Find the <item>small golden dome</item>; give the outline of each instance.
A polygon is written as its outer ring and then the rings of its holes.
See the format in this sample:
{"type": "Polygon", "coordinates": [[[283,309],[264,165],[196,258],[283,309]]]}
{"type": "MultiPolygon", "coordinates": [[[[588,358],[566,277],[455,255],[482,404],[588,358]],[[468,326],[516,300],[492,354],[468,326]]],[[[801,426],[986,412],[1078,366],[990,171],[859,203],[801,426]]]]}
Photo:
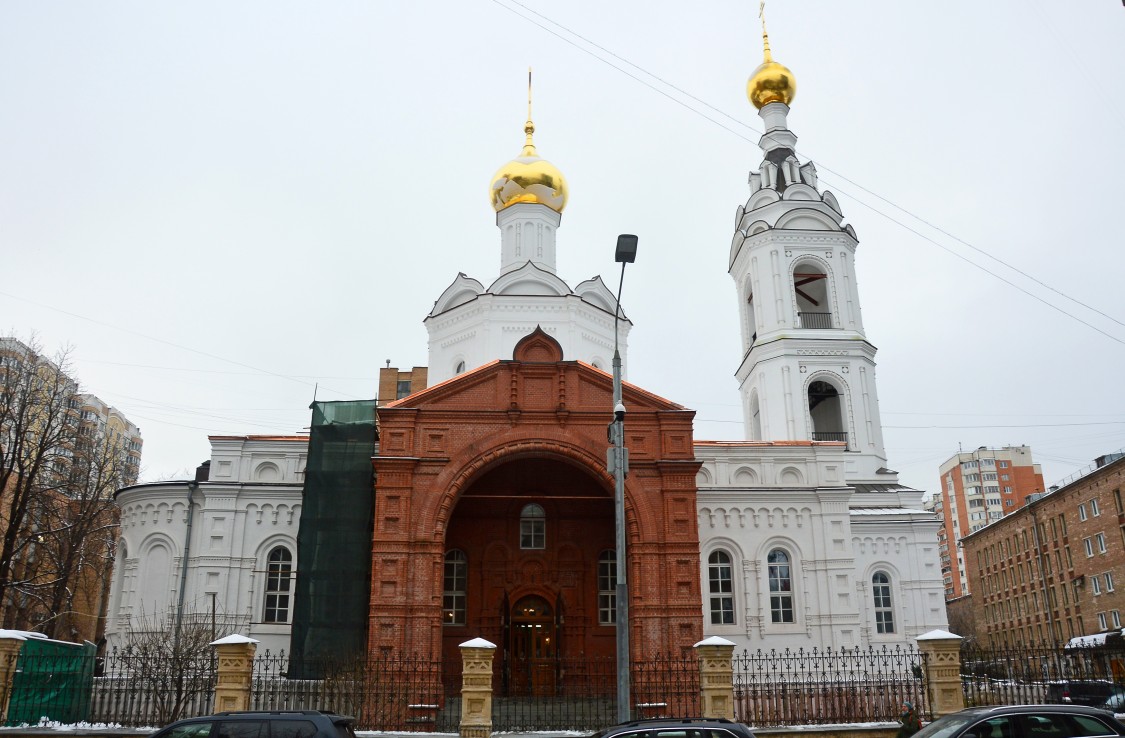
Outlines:
{"type": "Polygon", "coordinates": [[[772,102],[781,102],[789,106],[795,97],[796,89],[795,77],[787,67],[771,59],[766,61],[757,68],[747,82],[747,96],[754,106],[759,109],[772,102]]]}
{"type": "Polygon", "coordinates": [[[765,23],[763,1],[760,13],[762,21],[764,60],[756,69],[747,82],[747,97],[758,110],[771,102],[780,102],[788,106],[796,95],[796,83],[794,75],[788,68],[772,59],[765,23]]]}
{"type": "Polygon", "coordinates": [[[539,157],[533,142],[534,125],[530,118],[525,125],[526,142],[520,156],[503,165],[492,178],[490,189],[490,198],[494,209],[498,212],[516,203],[533,203],[545,205],[560,214],[566,206],[568,194],[567,184],[560,170],[549,162],[539,157]]]}

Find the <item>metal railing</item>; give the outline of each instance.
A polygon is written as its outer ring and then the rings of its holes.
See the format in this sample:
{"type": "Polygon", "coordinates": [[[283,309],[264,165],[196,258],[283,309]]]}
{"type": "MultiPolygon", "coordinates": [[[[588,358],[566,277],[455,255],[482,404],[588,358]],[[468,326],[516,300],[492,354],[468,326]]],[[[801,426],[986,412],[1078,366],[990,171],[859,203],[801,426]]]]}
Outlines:
{"type": "MultiPolygon", "coordinates": [[[[967,706],[1001,704],[1046,703],[1074,702],[1098,707],[1113,695],[1125,695],[1125,643],[1119,642],[1115,644],[1076,648],[1053,643],[1029,646],[990,648],[963,646],[961,650],[962,686],[967,706]]],[[[1121,702],[1112,709],[1121,711],[1121,702]]]]}
{"type": "Polygon", "coordinates": [[[812,441],[835,441],[847,443],[848,439],[848,432],[837,432],[815,431],[812,434],[812,441]]]}
{"type": "Polygon", "coordinates": [[[801,328],[808,329],[833,329],[832,313],[828,312],[798,312],[799,324],[801,328]]]}
{"type": "Polygon", "coordinates": [[[283,652],[275,655],[268,653],[254,658],[251,699],[251,709],[322,709],[356,717],[356,729],[395,731],[456,732],[460,717],[460,673],[444,675],[441,660],[414,656],[382,655],[368,659],[365,655],[349,660],[331,659],[316,664],[307,659],[302,662],[303,672],[319,675],[317,679],[289,679],[289,657],[283,652]]]}
{"type": "Polygon", "coordinates": [[[930,714],[929,700],[923,688],[924,655],[915,648],[868,648],[755,652],[736,654],[733,661],[735,716],[738,721],[759,727],[865,722],[896,722],[904,700],[911,700],[925,716],[930,714]]]}

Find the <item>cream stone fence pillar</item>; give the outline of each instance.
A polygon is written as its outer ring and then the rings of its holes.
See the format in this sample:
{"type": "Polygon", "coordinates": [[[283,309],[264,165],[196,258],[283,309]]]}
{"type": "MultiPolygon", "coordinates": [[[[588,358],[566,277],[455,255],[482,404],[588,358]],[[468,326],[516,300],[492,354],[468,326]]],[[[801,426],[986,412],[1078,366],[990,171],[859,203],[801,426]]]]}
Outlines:
{"type": "Polygon", "coordinates": [[[702,717],[734,719],[734,702],[732,658],[735,644],[728,640],[715,636],[696,643],[694,647],[699,657],[702,717]]]}
{"type": "Polygon", "coordinates": [[[214,712],[250,709],[250,702],[253,661],[258,641],[244,636],[233,634],[210,643],[216,648],[218,667],[214,699],[214,712]]]}
{"type": "Polygon", "coordinates": [[[460,738],[489,738],[492,731],[492,695],[493,663],[496,645],[482,638],[477,638],[460,644],[463,665],[462,716],[460,727],[460,738]]]}
{"type": "Polygon", "coordinates": [[[8,708],[11,695],[12,685],[19,653],[26,638],[14,631],[0,630],[0,724],[6,721],[8,708]]]}
{"type": "Polygon", "coordinates": [[[918,645],[924,656],[924,685],[931,701],[931,708],[935,719],[944,715],[961,710],[965,707],[961,676],[960,648],[963,638],[946,631],[934,630],[916,638],[918,645]]]}

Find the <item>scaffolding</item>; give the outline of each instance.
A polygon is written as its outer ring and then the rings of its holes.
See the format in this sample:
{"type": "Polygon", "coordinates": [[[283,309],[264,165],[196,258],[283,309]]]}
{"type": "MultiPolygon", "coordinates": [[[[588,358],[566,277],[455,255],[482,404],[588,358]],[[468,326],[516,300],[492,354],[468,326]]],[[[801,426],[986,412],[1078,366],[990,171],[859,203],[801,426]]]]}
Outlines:
{"type": "Polygon", "coordinates": [[[373,468],[371,460],[376,447],[375,400],[312,403],[312,415],[298,543],[298,559],[289,674],[291,678],[321,678],[318,672],[329,659],[353,658],[366,650],[366,629],[369,611],[370,558],[373,508],[373,468]]]}

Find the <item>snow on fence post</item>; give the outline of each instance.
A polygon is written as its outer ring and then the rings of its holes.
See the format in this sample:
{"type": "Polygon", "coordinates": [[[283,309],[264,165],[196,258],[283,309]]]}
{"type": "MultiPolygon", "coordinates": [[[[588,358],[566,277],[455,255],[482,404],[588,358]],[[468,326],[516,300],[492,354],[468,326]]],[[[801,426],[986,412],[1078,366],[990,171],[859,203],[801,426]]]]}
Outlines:
{"type": "Polygon", "coordinates": [[[7,721],[7,712],[11,695],[13,680],[20,651],[26,638],[15,631],[5,630],[0,630],[0,726],[7,721]]]}
{"type": "Polygon", "coordinates": [[[962,685],[960,647],[963,639],[959,636],[943,630],[934,630],[917,637],[918,646],[923,655],[925,686],[930,698],[932,714],[935,719],[944,715],[964,709],[965,705],[962,685]]]}
{"type": "Polygon", "coordinates": [[[210,643],[215,647],[217,654],[217,673],[214,696],[214,711],[218,712],[250,709],[250,704],[253,662],[258,641],[244,636],[233,634],[210,643]]]}
{"type": "Polygon", "coordinates": [[[475,638],[460,645],[463,665],[462,678],[462,717],[460,725],[460,738],[490,738],[492,730],[492,696],[493,663],[496,645],[482,638],[475,638]]]}
{"type": "Polygon", "coordinates": [[[734,719],[734,703],[732,658],[735,644],[723,638],[714,636],[694,644],[699,658],[702,717],[734,719]]]}

